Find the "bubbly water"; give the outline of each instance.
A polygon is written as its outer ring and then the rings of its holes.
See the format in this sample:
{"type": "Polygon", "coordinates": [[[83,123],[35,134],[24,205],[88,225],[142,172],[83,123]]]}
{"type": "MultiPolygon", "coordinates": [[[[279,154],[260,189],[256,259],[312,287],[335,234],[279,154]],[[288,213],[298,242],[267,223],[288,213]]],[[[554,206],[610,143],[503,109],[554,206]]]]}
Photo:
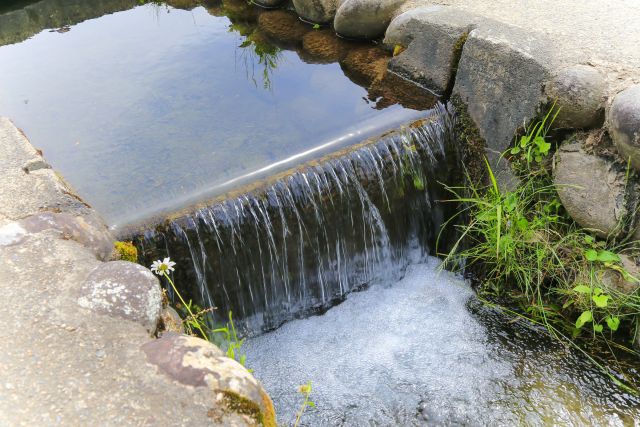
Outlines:
{"type": "Polygon", "coordinates": [[[410,265],[404,278],[398,282],[374,285],[365,291],[350,294],[343,303],[328,310],[325,314],[289,322],[277,330],[251,339],[246,343],[247,363],[273,399],[281,424],[290,425],[303,399],[296,386],[312,381],[312,399],[317,406],[306,411],[303,424],[311,426],[514,425],[637,425],[640,415],[640,402],[616,388],[609,379],[572,352],[552,341],[541,331],[517,324],[508,325],[502,316],[481,306],[474,298],[474,293],[463,280],[445,271],[437,271],[439,260],[429,257],[410,265]]]}

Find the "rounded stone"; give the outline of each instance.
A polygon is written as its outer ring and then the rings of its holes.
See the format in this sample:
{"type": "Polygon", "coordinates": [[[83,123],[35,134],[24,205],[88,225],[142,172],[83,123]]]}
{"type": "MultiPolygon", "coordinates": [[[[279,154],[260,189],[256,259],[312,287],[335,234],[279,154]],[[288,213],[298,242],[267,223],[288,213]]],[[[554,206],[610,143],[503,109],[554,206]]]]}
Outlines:
{"type": "Polygon", "coordinates": [[[635,85],[617,94],[612,103],[609,113],[608,122],[609,132],[621,155],[626,159],[631,159],[631,164],[636,170],[640,170],[640,85],[635,85]]]}
{"type": "Polygon", "coordinates": [[[94,216],[75,216],[67,213],[47,212],[44,212],[21,219],[19,223],[29,233],[51,232],[64,239],[73,240],[83,245],[93,252],[99,260],[106,260],[112,255],[113,247],[113,241],[112,237],[105,226],[94,216]]]}
{"type": "Polygon", "coordinates": [[[140,323],[151,334],[156,332],[162,308],[162,296],[159,281],[148,269],[137,264],[125,261],[113,261],[104,263],[92,271],[81,287],[78,305],[98,313],[129,320],[140,323]]]}
{"type": "Polygon", "coordinates": [[[602,74],[593,67],[584,65],[577,65],[564,69],[554,75],[547,87],[547,95],[556,102],[556,107],[561,108],[554,123],[554,127],[574,129],[584,129],[596,127],[602,124],[604,117],[604,103],[606,87],[606,83],[602,74]]]}
{"type": "Polygon", "coordinates": [[[240,405],[251,411],[244,411],[240,413],[253,419],[248,419],[249,425],[275,426],[275,415],[272,402],[260,383],[253,377],[249,371],[236,361],[224,356],[223,352],[216,346],[202,339],[177,333],[168,332],[158,339],[144,344],[141,348],[145,354],[148,363],[156,367],[160,373],[172,380],[187,386],[211,390],[214,394],[212,401],[216,404],[212,411],[212,415],[237,410],[240,405]]]}
{"type": "Polygon", "coordinates": [[[611,161],[604,158],[586,153],[582,148],[581,143],[576,141],[562,145],[555,155],[554,160],[554,182],[560,199],[568,214],[581,226],[591,230],[597,235],[604,238],[617,235],[622,231],[621,226],[629,214],[626,205],[626,184],[625,173],[611,161]]]}
{"type": "Polygon", "coordinates": [[[345,37],[353,38],[370,39],[378,37],[383,35],[397,9],[407,0],[347,0],[342,2],[337,10],[334,22],[334,27],[337,33],[345,37]]]}
{"type": "Polygon", "coordinates": [[[296,11],[300,17],[309,22],[322,24],[330,22],[334,18],[338,4],[338,0],[293,0],[293,4],[296,11]]]}

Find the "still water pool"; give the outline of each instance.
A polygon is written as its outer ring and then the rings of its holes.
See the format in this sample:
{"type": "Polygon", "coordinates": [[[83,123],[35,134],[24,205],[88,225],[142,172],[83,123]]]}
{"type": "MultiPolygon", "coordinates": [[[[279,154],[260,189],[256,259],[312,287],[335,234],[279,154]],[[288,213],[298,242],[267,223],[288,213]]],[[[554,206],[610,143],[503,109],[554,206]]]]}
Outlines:
{"type": "Polygon", "coordinates": [[[240,2],[211,2],[212,6],[183,10],[156,4],[141,5],[121,0],[88,2],[44,0],[0,15],[0,39],[9,44],[0,47],[0,114],[12,118],[61,175],[112,225],[126,224],[215,195],[285,166],[287,158],[293,163],[397,126],[419,116],[418,111],[387,103],[383,108],[360,86],[345,76],[340,63],[302,59],[301,39],[279,44],[265,36],[270,31],[257,25],[261,13],[279,13],[276,18],[259,21],[292,32],[291,25],[300,37],[314,29],[296,20],[292,24],[284,11],[265,11],[240,2]],[[127,9],[72,25],[90,8],[109,10],[127,9]],[[34,23],[42,22],[62,27],[43,31],[21,42],[34,23]]]}

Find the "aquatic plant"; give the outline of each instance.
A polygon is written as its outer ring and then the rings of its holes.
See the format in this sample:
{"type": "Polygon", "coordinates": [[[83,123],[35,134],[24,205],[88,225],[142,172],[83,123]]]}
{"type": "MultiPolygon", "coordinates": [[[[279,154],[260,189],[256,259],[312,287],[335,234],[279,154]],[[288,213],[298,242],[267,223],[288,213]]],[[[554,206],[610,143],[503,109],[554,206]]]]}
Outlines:
{"type": "Polygon", "coordinates": [[[637,317],[640,312],[640,286],[629,292],[623,292],[611,279],[611,275],[618,275],[628,283],[640,283],[625,267],[622,258],[637,255],[637,249],[612,239],[598,241],[589,230],[579,227],[563,209],[546,164],[552,148],[548,133],[557,112],[552,108],[543,119],[530,128],[507,153],[522,181],[511,191],[502,191],[486,158],[485,163],[490,182],[488,186],[481,186],[468,179],[468,185],[460,187],[448,187],[454,201],[465,206],[457,215],[468,215],[468,222],[456,225],[461,235],[446,257],[445,266],[474,272],[480,282],[479,293],[485,299],[515,302],[524,316],[546,327],[553,336],[564,340],[566,334],[574,339],[584,335],[611,345],[634,352],[612,340],[630,338],[638,323],[637,317]]]}
{"type": "Polygon", "coordinates": [[[294,427],[298,427],[300,423],[302,417],[305,411],[309,407],[315,407],[315,403],[310,399],[311,391],[312,393],[312,389],[311,380],[304,385],[301,385],[298,389],[299,393],[300,393],[304,396],[304,400],[301,406],[296,415],[296,419],[294,423],[294,427]]]}

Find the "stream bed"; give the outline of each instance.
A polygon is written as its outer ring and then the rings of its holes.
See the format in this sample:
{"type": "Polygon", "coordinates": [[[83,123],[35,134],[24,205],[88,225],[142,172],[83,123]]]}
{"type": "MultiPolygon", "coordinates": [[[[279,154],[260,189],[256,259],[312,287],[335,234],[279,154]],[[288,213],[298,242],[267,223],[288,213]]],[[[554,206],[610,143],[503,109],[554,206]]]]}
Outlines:
{"type": "Polygon", "coordinates": [[[316,426],[523,425],[600,425],[627,426],[636,425],[640,419],[640,401],[617,387],[600,371],[577,354],[549,338],[544,332],[518,322],[514,324],[502,315],[482,306],[467,283],[453,274],[438,270],[439,260],[416,256],[403,279],[395,283],[378,283],[364,291],[350,294],[343,303],[320,315],[290,322],[275,331],[251,339],[246,343],[247,364],[262,382],[274,401],[280,422],[292,423],[303,399],[296,386],[312,381],[312,398],[316,405],[305,412],[303,425],[316,426]]]}

